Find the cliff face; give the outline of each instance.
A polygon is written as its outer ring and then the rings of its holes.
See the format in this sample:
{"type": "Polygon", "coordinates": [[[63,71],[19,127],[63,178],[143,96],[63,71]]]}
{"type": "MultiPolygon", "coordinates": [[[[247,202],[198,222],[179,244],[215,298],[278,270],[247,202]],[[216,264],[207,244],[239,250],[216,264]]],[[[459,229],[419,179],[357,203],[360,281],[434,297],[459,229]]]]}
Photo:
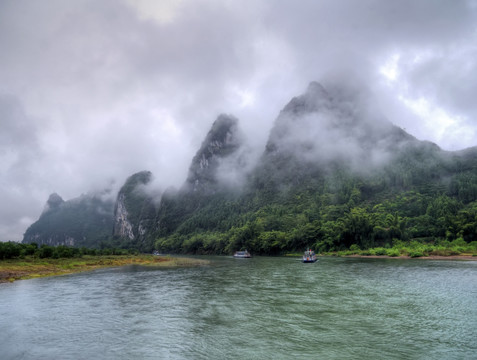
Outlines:
{"type": "MultiPolygon", "coordinates": [[[[97,246],[106,238],[114,246],[134,248],[144,251],[152,250],[156,242],[163,251],[227,253],[245,244],[259,252],[272,253],[287,247],[291,250],[301,247],[306,236],[312,241],[326,237],[325,246],[340,246],[332,242],[345,236],[352,240],[352,235],[335,232],[345,223],[352,207],[357,206],[372,213],[391,204],[399,194],[418,194],[420,207],[408,209],[400,203],[401,217],[415,216],[413,230],[416,236],[434,236],[436,225],[425,227],[420,223],[426,219],[428,205],[443,194],[468,204],[477,201],[477,148],[453,153],[444,151],[434,144],[418,140],[382,117],[359,94],[349,90],[327,89],[317,83],[311,83],[305,93],[292,99],[281,111],[275,122],[260,160],[254,168],[243,166],[245,150],[237,119],[228,115],[220,115],[213,124],[191,163],[185,183],[179,190],[168,190],[162,195],[150,191],[152,175],[148,170],[130,176],[119,192],[114,206],[94,196],[85,196],[65,202],[57,193],[51,195],[39,220],[26,231],[24,241],[54,245],[97,246]]],[[[472,239],[467,226],[459,232],[467,239],[472,239]]],[[[381,224],[377,227],[384,232],[388,227],[381,224]]]]}
{"type": "Polygon", "coordinates": [[[223,161],[227,161],[230,156],[237,152],[241,145],[241,138],[238,129],[238,120],[232,116],[226,115],[220,115],[212,126],[200,148],[194,157],[190,166],[188,176],[185,184],[182,190],[205,193],[214,193],[220,185],[219,183],[218,172],[223,161]]]}
{"type": "Polygon", "coordinates": [[[147,240],[148,234],[151,234],[154,227],[155,215],[156,211],[154,203],[155,200],[151,194],[147,192],[147,186],[152,179],[152,173],[149,171],[143,171],[133,175],[127,179],[125,183],[119,191],[115,207],[114,216],[113,236],[130,240],[137,244],[144,244],[147,240]]]}
{"type": "Polygon", "coordinates": [[[126,208],[125,200],[126,198],[126,194],[120,192],[117,199],[116,208],[115,206],[114,222],[113,235],[132,239],[136,238],[133,232],[133,226],[128,217],[128,212],[126,208]]]}

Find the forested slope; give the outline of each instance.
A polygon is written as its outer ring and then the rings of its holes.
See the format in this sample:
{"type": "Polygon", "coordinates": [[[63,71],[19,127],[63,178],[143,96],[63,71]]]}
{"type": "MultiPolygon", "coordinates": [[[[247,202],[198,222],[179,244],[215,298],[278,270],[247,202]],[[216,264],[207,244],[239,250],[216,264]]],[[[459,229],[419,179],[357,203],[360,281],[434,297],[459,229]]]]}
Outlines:
{"type": "Polygon", "coordinates": [[[182,192],[162,200],[171,212],[164,210],[159,219],[166,219],[171,213],[176,222],[164,221],[170,226],[158,229],[156,247],[162,251],[202,253],[229,253],[234,250],[246,248],[257,254],[275,254],[312,247],[320,251],[344,249],[354,244],[362,248],[392,245],[393,241],[416,239],[433,242],[463,238],[466,242],[477,241],[477,152],[475,148],[459,152],[446,152],[434,144],[418,140],[382,118],[373,118],[351,94],[328,93],[320,84],[312,83],[305,94],[293,99],[282,111],[276,121],[259,164],[248,174],[246,185],[239,191],[222,191],[212,194],[182,192]]]}
{"type": "Polygon", "coordinates": [[[389,247],[400,241],[416,240],[420,242],[477,241],[477,147],[455,152],[444,151],[432,143],[418,140],[377,113],[358,92],[338,87],[327,89],[317,83],[311,83],[305,93],[292,99],[278,115],[259,160],[253,164],[237,119],[229,115],[222,115],[217,118],[191,163],[188,175],[182,186],[161,191],[151,188],[151,172],[136,173],[128,179],[118,195],[115,207],[113,236],[113,206],[97,203],[95,207],[80,206],[77,212],[68,217],[68,202],[54,203],[26,233],[24,243],[46,238],[48,244],[66,244],[58,234],[75,234],[85,244],[98,247],[107,240],[112,245],[150,251],[154,248],[162,252],[227,254],[240,249],[247,249],[255,254],[277,254],[311,247],[318,251],[341,250],[352,246],[364,249],[377,246],[389,247]],[[104,209],[106,215],[98,216],[97,209],[104,209]]]}

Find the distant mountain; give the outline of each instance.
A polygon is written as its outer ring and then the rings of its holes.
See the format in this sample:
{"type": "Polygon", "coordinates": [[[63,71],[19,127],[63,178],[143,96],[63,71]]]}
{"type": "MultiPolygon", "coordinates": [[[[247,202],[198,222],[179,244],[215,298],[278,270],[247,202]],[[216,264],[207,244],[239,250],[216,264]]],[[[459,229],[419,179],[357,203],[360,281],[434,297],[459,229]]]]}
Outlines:
{"type": "Polygon", "coordinates": [[[262,164],[267,167],[267,171],[271,171],[270,167],[285,177],[289,175],[296,179],[296,171],[315,171],[322,172],[337,166],[355,171],[367,172],[388,163],[402,150],[410,146],[421,146],[422,143],[385,119],[370,113],[365,104],[357,98],[346,96],[342,94],[331,95],[319,84],[313,81],[304,94],[291,100],[280,113],[271,131],[262,160],[262,164]]]}
{"type": "MultiPolygon", "coordinates": [[[[262,155],[254,166],[247,155],[246,142],[240,130],[238,120],[230,115],[222,115],[217,118],[191,163],[187,179],[179,189],[168,189],[159,197],[151,192],[151,172],[143,172],[132,175],[119,192],[115,206],[113,231],[110,244],[150,251],[155,247],[161,251],[189,253],[226,253],[245,248],[257,254],[276,254],[312,247],[318,250],[344,249],[354,244],[362,248],[374,246],[389,246],[399,240],[433,241],[450,241],[461,238],[468,242],[477,240],[477,147],[455,152],[444,151],[432,143],[418,140],[376,113],[360,91],[336,87],[328,90],[314,81],[308,87],[305,93],[292,99],[279,114],[271,130],[262,155]]],[[[48,204],[48,209],[31,228],[42,226],[44,230],[41,234],[51,243],[66,241],[57,233],[70,234],[73,227],[45,226],[45,214],[58,220],[67,207],[60,197],[51,195],[48,204]]],[[[95,223],[86,221],[83,228],[97,234],[96,247],[104,234],[95,223]]],[[[39,232],[28,229],[24,242],[33,241],[39,232]]]]}
{"type": "Polygon", "coordinates": [[[54,193],[50,195],[44,210],[39,219],[26,230],[23,240],[24,243],[33,243],[51,245],[63,245],[79,247],[98,247],[101,242],[110,240],[113,223],[113,212],[114,202],[110,200],[105,200],[103,194],[87,194],[71,200],[64,201],[58,194],[54,193]]]}
{"type": "MultiPolygon", "coordinates": [[[[242,135],[238,128],[238,119],[228,115],[220,115],[215,121],[198,151],[192,160],[187,179],[179,191],[170,190],[163,195],[156,218],[157,227],[155,232],[155,236],[168,235],[175,231],[187,233],[195,228],[196,219],[210,207],[215,207],[213,199],[229,197],[236,192],[230,188],[230,181],[228,177],[232,174],[241,177],[239,169],[245,160],[240,157],[243,143],[242,135]]],[[[208,227],[218,221],[211,218],[204,220],[199,220],[203,226],[208,227]]],[[[207,216],[212,216],[209,212],[207,216]]]]}
{"type": "Polygon", "coordinates": [[[162,251],[204,253],[229,253],[234,250],[247,248],[255,253],[273,254],[302,249],[309,246],[322,250],[346,248],[353,244],[363,247],[391,245],[396,240],[420,239],[424,241],[451,240],[461,237],[468,241],[477,240],[477,221],[462,220],[477,215],[477,153],[474,148],[463,152],[445,152],[433,143],[418,140],[373,111],[373,107],[366,103],[360,94],[339,88],[328,91],[320,84],[312,82],[304,94],[294,98],[281,111],[272,128],[263,154],[255,168],[245,175],[246,181],[239,194],[229,191],[204,194],[179,193],[163,199],[163,204],[168,204],[158,214],[158,223],[164,225],[157,230],[156,247],[162,251]]]}
{"type": "Polygon", "coordinates": [[[142,171],[129,177],[121,188],[118,194],[115,206],[114,215],[114,220],[113,237],[118,238],[123,240],[123,246],[145,248],[152,246],[153,241],[149,241],[149,236],[155,229],[155,219],[156,211],[155,200],[152,194],[147,191],[147,186],[152,179],[152,173],[148,171],[142,171]]]}
{"type": "Polygon", "coordinates": [[[189,191],[205,193],[213,193],[219,190],[224,184],[220,184],[220,177],[219,173],[221,165],[230,161],[233,155],[238,151],[242,144],[242,139],[238,127],[238,120],[230,115],[222,114],[216,119],[197,153],[194,157],[190,166],[188,176],[185,184],[183,188],[184,191],[189,191]]]}

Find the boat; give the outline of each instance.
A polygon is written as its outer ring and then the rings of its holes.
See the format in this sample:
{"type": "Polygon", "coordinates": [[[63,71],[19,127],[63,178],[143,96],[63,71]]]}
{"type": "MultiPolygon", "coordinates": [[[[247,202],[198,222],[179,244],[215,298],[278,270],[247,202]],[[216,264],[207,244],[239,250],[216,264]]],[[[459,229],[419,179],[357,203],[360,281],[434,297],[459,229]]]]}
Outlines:
{"type": "Polygon", "coordinates": [[[251,254],[246,250],[244,251],[238,251],[234,253],[233,257],[236,258],[251,258],[251,254]]]}
{"type": "Polygon", "coordinates": [[[317,259],[316,255],[313,250],[308,249],[310,250],[305,251],[303,256],[302,258],[302,262],[305,263],[313,263],[317,261],[317,259]]]}

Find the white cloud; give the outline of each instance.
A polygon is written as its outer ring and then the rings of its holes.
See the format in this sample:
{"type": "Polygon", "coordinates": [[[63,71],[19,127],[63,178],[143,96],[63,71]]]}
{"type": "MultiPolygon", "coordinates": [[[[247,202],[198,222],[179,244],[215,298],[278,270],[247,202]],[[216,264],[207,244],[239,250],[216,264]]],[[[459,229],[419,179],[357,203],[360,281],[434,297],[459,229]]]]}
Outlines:
{"type": "Polygon", "coordinates": [[[173,22],[176,17],[177,17],[179,9],[183,2],[182,0],[163,0],[159,1],[153,0],[125,0],[127,4],[128,4],[136,10],[141,19],[145,19],[147,20],[151,19],[161,24],[167,24],[173,22]]]}
{"type": "Polygon", "coordinates": [[[398,63],[400,56],[399,54],[393,54],[393,55],[389,57],[385,63],[379,68],[379,72],[388,80],[391,82],[396,81],[398,78],[399,72],[398,63]]]}
{"type": "Polygon", "coordinates": [[[362,89],[390,120],[419,138],[432,140],[447,149],[458,149],[475,144],[477,108],[474,98],[477,91],[476,9],[471,2],[459,1],[406,0],[397,2],[365,0],[359,2],[341,1],[190,0],[164,1],[140,0],[78,0],[71,2],[60,0],[6,0],[0,2],[0,101],[0,169],[0,194],[7,201],[0,205],[0,240],[20,240],[28,222],[38,217],[50,193],[56,191],[67,200],[93,188],[108,186],[113,180],[118,187],[134,171],[151,169],[160,185],[180,184],[185,178],[190,161],[218,114],[229,113],[236,116],[256,155],[262,150],[272,124],[281,109],[292,97],[300,94],[310,81],[317,80],[330,85],[337,82],[356,82],[356,89],[362,89]],[[399,98],[415,101],[422,98],[429,103],[427,112],[417,111],[399,98]],[[429,119],[441,119],[438,126],[429,119]]]}
{"type": "Polygon", "coordinates": [[[424,128],[429,129],[429,134],[427,139],[439,144],[445,149],[451,149],[456,146],[460,145],[466,147],[472,145],[475,141],[477,134],[475,128],[467,125],[465,120],[459,116],[449,114],[443,109],[431,103],[425,98],[413,99],[409,99],[399,95],[399,100],[410,109],[422,120],[424,128]]]}

